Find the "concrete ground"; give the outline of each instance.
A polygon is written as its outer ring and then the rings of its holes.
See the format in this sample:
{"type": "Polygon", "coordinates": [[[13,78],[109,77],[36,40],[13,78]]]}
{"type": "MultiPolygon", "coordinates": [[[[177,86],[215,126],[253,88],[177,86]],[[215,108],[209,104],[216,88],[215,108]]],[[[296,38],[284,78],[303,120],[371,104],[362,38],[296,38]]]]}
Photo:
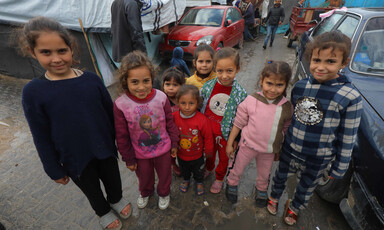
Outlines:
{"type": "MultiPolygon", "coordinates": [[[[29,81],[0,75],[0,220],[7,229],[101,229],[98,220],[85,197],[75,185],[71,182],[65,186],[54,183],[44,172],[33,143],[31,135],[21,107],[21,93],[23,86],[29,81]]],[[[200,197],[195,195],[193,185],[186,194],[179,192],[178,188],[181,178],[173,177],[170,207],[162,212],[157,206],[158,196],[154,195],[145,209],[141,210],[137,209],[136,200],[139,194],[138,189],[138,184],[135,174],[126,169],[125,165],[120,161],[119,163],[122,179],[124,197],[132,202],[133,214],[128,220],[123,221],[123,229],[296,229],[349,229],[337,206],[322,201],[315,195],[310,201],[308,209],[301,213],[297,225],[293,227],[289,227],[282,222],[283,208],[281,204],[277,216],[272,216],[263,208],[257,208],[254,204],[254,187],[256,172],[254,163],[248,166],[241,180],[239,190],[239,201],[235,206],[228,202],[223,191],[219,194],[210,194],[208,190],[214,179],[213,175],[207,178],[205,182],[207,193],[200,197]]],[[[241,71],[238,75],[239,83],[250,93],[254,92],[254,87],[258,80],[258,74],[266,60],[270,59],[287,61],[291,65],[294,60],[294,49],[288,49],[285,44],[286,40],[282,39],[282,35],[277,35],[273,48],[262,49],[263,36],[254,42],[246,42],[240,51],[242,59],[241,71]]],[[[281,199],[279,203],[284,204],[288,197],[288,193],[292,194],[294,187],[295,179],[289,181],[288,190],[281,199]]],[[[113,99],[117,96],[116,90],[114,86],[109,88],[113,99]]]]}

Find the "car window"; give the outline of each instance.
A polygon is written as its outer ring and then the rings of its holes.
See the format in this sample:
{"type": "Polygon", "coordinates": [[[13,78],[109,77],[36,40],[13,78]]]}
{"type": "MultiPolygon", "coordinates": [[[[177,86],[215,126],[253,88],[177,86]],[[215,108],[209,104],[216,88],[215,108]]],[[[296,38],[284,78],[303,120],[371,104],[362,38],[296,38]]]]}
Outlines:
{"type": "Polygon", "coordinates": [[[331,31],[332,29],[337,23],[341,18],[342,16],[342,14],[339,14],[335,13],[321,22],[320,23],[314,30],[312,34],[312,36],[317,36],[323,33],[331,31]]]}
{"type": "Polygon", "coordinates": [[[225,20],[227,21],[228,20],[234,21],[233,17],[233,13],[231,8],[227,10],[226,16],[225,20]]]}
{"type": "Polygon", "coordinates": [[[351,67],[354,70],[371,74],[379,75],[384,76],[384,17],[371,18],[368,22],[367,22],[358,42],[355,53],[352,60],[351,67]]]}
{"type": "Polygon", "coordinates": [[[359,21],[359,19],[351,16],[347,16],[343,21],[337,28],[337,30],[338,30],[349,37],[349,38],[353,38],[352,37],[358,25],[359,21]]]}
{"type": "Polygon", "coordinates": [[[208,9],[205,8],[201,9],[193,9],[188,12],[181,20],[179,24],[180,25],[189,25],[208,26],[214,26],[216,27],[221,26],[224,12],[224,9],[208,9]]]}
{"type": "Polygon", "coordinates": [[[242,15],[241,14],[237,9],[233,9],[232,11],[233,17],[233,19],[234,17],[233,22],[238,21],[241,19],[242,19],[242,15]]]}

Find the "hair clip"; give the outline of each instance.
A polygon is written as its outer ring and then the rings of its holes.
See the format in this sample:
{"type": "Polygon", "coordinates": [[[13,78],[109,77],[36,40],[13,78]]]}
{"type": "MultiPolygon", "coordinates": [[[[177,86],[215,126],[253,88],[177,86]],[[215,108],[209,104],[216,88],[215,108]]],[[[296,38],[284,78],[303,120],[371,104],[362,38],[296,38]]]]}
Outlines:
{"type": "Polygon", "coordinates": [[[266,63],[270,64],[273,63],[273,62],[274,61],[270,60],[266,63]]]}

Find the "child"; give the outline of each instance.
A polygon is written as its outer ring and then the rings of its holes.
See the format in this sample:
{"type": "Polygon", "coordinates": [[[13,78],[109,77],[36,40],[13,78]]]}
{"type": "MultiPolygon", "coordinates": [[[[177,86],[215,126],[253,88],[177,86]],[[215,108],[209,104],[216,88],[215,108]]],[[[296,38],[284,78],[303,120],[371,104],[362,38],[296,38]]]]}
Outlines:
{"type": "Polygon", "coordinates": [[[291,122],[293,109],[291,104],[285,97],[286,91],[291,75],[291,68],[286,62],[278,61],[269,61],[264,67],[261,73],[260,79],[261,91],[248,96],[238,107],[232,130],[229,136],[226,148],[226,152],[229,158],[233,159],[227,177],[226,196],[229,201],[236,203],[237,199],[238,183],[245,168],[251,160],[255,159],[257,172],[256,183],[256,205],[260,207],[265,207],[267,203],[267,191],[269,180],[269,176],[274,158],[279,155],[284,135],[288,128],[291,122]],[[241,130],[242,132],[241,139],[239,145],[239,150],[235,156],[234,151],[233,142],[241,130]]]}
{"type": "Polygon", "coordinates": [[[163,92],[152,88],[152,82],[154,78],[154,69],[146,54],[140,51],[133,51],[127,55],[122,59],[120,69],[116,72],[120,80],[121,88],[126,92],[114,101],[114,111],[117,145],[123,161],[126,162],[127,168],[135,172],[138,178],[140,195],[137,201],[138,208],[145,208],[148,203],[149,197],[154,193],[155,175],[154,169],[159,177],[157,188],[159,198],[158,207],[163,210],[169,206],[170,197],[171,173],[171,154],[175,156],[177,152],[178,136],[178,130],[174,123],[168,98],[163,92]]]}
{"type": "MultiPolygon", "coordinates": [[[[179,108],[177,104],[176,95],[180,87],[181,86],[185,84],[185,79],[184,75],[178,68],[174,67],[170,67],[164,71],[162,78],[163,78],[163,82],[162,87],[164,92],[167,96],[171,106],[171,109],[172,113],[179,110],[179,108]]],[[[177,164],[176,163],[176,158],[172,158],[172,168],[173,172],[176,176],[180,176],[181,174],[180,170],[177,164]]]]}
{"type": "Polygon", "coordinates": [[[284,221],[289,225],[295,224],[300,210],[305,209],[312,194],[328,165],[332,164],[329,173],[331,179],[341,179],[346,172],[351,158],[351,153],[354,145],[362,111],[362,98],[346,76],[339,74],[340,70],[348,64],[351,42],[347,36],[337,31],[332,31],[320,35],[311,43],[307,45],[306,54],[310,62],[310,77],[297,82],[292,91],[292,101],[294,108],[294,116],[284,140],[279,166],[272,182],[272,191],[269,198],[267,209],[272,215],[276,214],[278,202],[285,188],[287,177],[295,173],[299,174],[299,181],[292,201],[288,200],[286,206],[286,211],[284,215],[284,221]]]}
{"type": "Polygon", "coordinates": [[[171,68],[166,69],[163,74],[162,77],[163,81],[162,85],[163,91],[167,96],[169,100],[171,107],[172,112],[178,111],[179,109],[178,105],[177,104],[176,95],[180,87],[180,86],[184,85],[186,81],[183,73],[178,69],[174,67],[169,67],[171,68]]]}
{"type": "Polygon", "coordinates": [[[122,198],[122,189],[120,175],[117,162],[117,153],[115,143],[113,112],[113,104],[110,96],[102,81],[95,74],[71,68],[74,62],[73,55],[74,40],[67,30],[57,22],[51,19],[43,17],[37,17],[30,20],[19,33],[20,47],[26,49],[32,57],[36,59],[46,71],[40,79],[34,79],[23,88],[22,102],[25,115],[30,127],[34,142],[45,171],[51,179],[58,183],[65,185],[71,180],[81,189],[88,199],[94,211],[100,218],[100,223],[104,229],[120,229],[123,225],[111,210],[115,210],[123,219],[128,218],[131,214],[131,205],[122,198]],[[100,186],[100,180],[103,182],[107,196],[106,200],[100,186]]]}
{"type": "Polygon", "coordinates": [[[239,54],[235,49],[226,47],[219,50],[216,54],[214,60],[217,76],[218,77],[205,83],[201,90],[201,95],[203,99],[203,106],[201,110],[208,118],[210,120],[215,140],[213,156],[206,159],[206,168],[205,177],[208,176],[215,167],[216,151],[219,151],[219,163],[216,169],[216,179],[211,187],[210,192],[215,193],[219,193],[222,187],[224,178],[227,171],[228,161],[228,157],[226,154],[226,146],[228,137],[231,130],[236,113],[237,107],[246,97],[247,95],[246,91],[238,84],[235,78],[240,69],[240,59],[239,54]]]}
{"type": "Polygon", "coordinates": [[[189,70],[188,67],[183,59],[184,53],[183,49],[180,47],[175,47],[173,51],[173,56],[171,60],[171,65],[172,67],[176,67],[178,68],[184,73],[188,76],[190,76],[191,75],[189,70]]]}
{"type": "Polygon", "coordinates": [[[193,64],[194,65],[196,69],[195,74],[190,77],[186,79],[186,84],[194,85],[200,89],[207,81],[214,79],[216,75],[213,69],[214,68],[213,61],[214,54],[215,52],[211,46],[204,43],[198,46],[195,50],[193,64]]]}
{"type": "Polygon", "coordinates": [[[180,110],[173,113],[176,125],[179,130],[181,139],[179,145],[178,160],[184,181],[180,184],[179,188],[181,192],[187,192],[190,184],[191,172],[196,182],[196,194],[199,196],[204,194],[204,187],[203,183],[204,175],[204,161],[203,150],[207,156],[212,156],[213,148],[213,140],[212,131],[208,119],[201,113],[197,111],[200,103],[201,103],[201,98],[199,94],[199,90],[196,86],[190,85],[182,85],[176,97],[179,104],[180,110]]]}

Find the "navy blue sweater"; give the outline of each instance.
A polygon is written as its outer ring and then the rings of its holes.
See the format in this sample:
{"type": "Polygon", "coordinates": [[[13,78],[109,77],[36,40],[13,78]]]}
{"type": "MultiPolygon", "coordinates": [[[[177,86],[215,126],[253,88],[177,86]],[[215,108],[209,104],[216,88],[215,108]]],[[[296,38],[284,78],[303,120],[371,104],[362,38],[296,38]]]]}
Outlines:
{"type": "Polygon", "coordinates": [[[80,176],[82,171],[91,159],[95,158],[102,159],[117,155],[115,140],[113,110],[113,104],[110,96],[102,81],[94,74],[90,72],[85,72],[84,74],[75,78],[55,81],[49,81],[43,77],[39,79],[34,79],[23,88],[22,101],[25,115],[30,127],[34,142],[45,171],[51,179],[56,180],[66,176],[75,177],[80,176]]]}

